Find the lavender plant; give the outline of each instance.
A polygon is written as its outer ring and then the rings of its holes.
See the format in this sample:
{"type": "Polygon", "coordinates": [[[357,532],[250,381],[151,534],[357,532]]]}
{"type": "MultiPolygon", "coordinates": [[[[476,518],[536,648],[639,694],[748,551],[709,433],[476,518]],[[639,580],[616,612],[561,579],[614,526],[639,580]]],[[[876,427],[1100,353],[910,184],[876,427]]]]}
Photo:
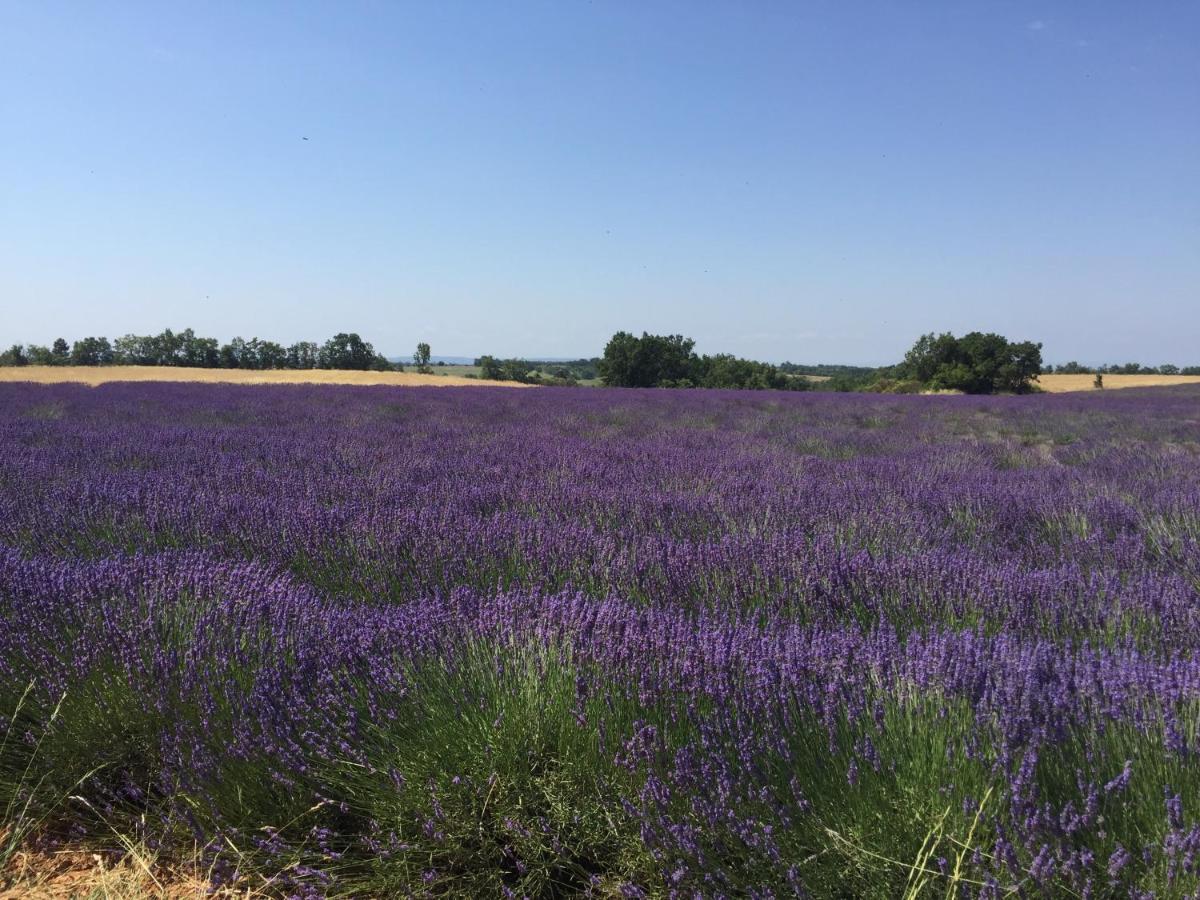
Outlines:
{"type": "Polygon", "coordinates": [[[37,841],[106,841],[116,826],[163,855],[199,847],[215,879],[295,896],[962,896],[1186,897],[1200,892],[1200,656],[1200,394],[1190,388],[998,398],[696,392],[112,385],[99,387],[0,385],[0,807],[39,823],[37,841]]]}

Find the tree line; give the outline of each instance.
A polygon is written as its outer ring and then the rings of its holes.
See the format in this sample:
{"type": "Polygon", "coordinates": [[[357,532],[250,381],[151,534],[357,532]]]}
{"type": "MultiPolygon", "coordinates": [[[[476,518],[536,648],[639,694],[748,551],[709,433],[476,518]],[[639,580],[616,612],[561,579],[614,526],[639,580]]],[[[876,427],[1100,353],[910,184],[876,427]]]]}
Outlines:
{"type": "Polygon", "coordinates": [[[694,350],[694,340],[680,335],[655,335],[644,332],[640,338],[628,332],[621,331],[613,335],[605,348],[598,365],[599,375],[606,386],[627,387],[708,388],[809,390],[812,384],[804,377],[784,373],[776,365],[739,358],[730,354],[698,355],[694,350]]]}
{"type": "Polygon", "coordinates": [[[1058,366],[1048,365],[1043,368],[1043,374],[1118,374],[1169,375],[1193,375],[1200,376],[1200,366],[1187,366],[1183,367],[1173,364],[1163,364],[1156,366],[1147,366],[1134,362],[1122,364],[1110,364],[1091,367],[1072,361],[1058,366]]]}
{"type": "Polygon", "coordinates": [[[477,377],[488,380],[511,381],[526,384],[540,384],[556,386],[575,386],[581,381],[598,378],[598,359],[583,359],[563,361],[534,360],[519,358],[501,359],[488,354],[474,359],[474,365],[480,369],[477,377]]]}
{"type": "Polygon", "coordinates": [[[644,332],[640,338],[624,331],[616,333],[606,346],[598,367],[605,385],[627,387],[692,387],[748,389],[917,392],[927,390],[949,390],[975,394],[1022,393],[1034,389],[1033,383],[1042,368],[1041,343],[1011,342],[999,334],[973,332],[958,338],[951,333],[922,335],[900,365],[877,368],[842,366],[806,367],[791,363],[776,365],[739,358],[730,354],[697,355],[693,339],[678,335],[655,335],[644,332]],[[804,376],[818,373],[828,380],[815,383],[804,376]]]}
{"type": "MultiPolygon", "coordinates": [[[[355,333],[339,333],[322,343],[300,341],[287,346],[269,340],[234,338],[223,345],[215,338],[199,336],[190,328],[177,332],[167,329],[156,335],[126,335],[111,341],[106,337],[85,337],[70,344],[63,338],[57,338],[50,347],[15,344],[0,354],[0,366],[67,365],[90,366],[125,365],[239,369],[321,369],[403,371],[403,365],[391,362],[355,333]]],[[[428,370],[429,347],[422,343],[414,357],[420,371],[428,370]]]]}
{"type": "MultiPolygon", "coordinates": [[[[805,366],[788,362],[777,365],[740,358],[730,354],[697,355],[693,339],[678,335],[633,334],[622,330],[613,335],[599,358],[558,361],[502,359],[487,355],[475,359],[482,379],[567,386],[598,378],[607,386],[640,387],[864,391],[908,393],[926,390],[953,390],[971,394],[1022,393],[1035,389],[1038,374],[1125,374],[1200,375],[1200,366],[1118,364],[1089,367],[1074,361],[1057,366],[1042,364],[1040,342],[1013,342],[998,334],[974,332],[958,337],[950,333],[922,335],[898,365],[878,368],[835,365],[805,366]],[[807,376],[822,376],[825,381],[811,381],[807,376]]],[[[111,341],[106,337],[85,337],[70,344],[61,337],[48,346],[14,344],[0,354],[0,366],[59,365],[95,366],[132,365],[240,369],[323,369],[404,371],[404,364],[389,361],[356,333],[339,333],[322,343],[300,341],[287,346],[269,340],[234,338],[223,345],[215,338],[199,336],[190,328],[177,332],[167,329],[156,335],[126,335],[111,341]]],[[[432,373],[430,347],[422,341],[412,359],[418,373],[432,373]]]]}

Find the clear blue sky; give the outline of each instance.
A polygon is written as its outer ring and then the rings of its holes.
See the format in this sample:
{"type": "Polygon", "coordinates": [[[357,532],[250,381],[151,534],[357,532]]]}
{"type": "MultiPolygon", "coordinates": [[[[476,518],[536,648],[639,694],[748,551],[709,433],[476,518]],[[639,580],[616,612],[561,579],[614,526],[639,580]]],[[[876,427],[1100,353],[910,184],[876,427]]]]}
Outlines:
{"type": "Polygon", "coordinates": [[[596,355],[614,330],[688,333],[703,352],[728,351],[765,360],[893,362],[922,331],[983,329],[1044,341],[1047,361],[1200,363],[1200,4],[1195,2],[813,3],[720,2],[368,3],[0,3],[0,342],[193,327],[204,334],[297,340],[355,329],[387,354],[406,354],[423,339],[439,354],[596,355]]]}

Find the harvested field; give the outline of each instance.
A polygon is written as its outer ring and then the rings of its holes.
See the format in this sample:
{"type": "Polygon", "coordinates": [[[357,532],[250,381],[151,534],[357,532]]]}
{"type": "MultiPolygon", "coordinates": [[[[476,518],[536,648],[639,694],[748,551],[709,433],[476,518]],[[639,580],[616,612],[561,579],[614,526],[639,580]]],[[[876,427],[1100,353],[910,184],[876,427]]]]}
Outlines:
{"type": "Polygon", "coordinates": [[[25,366],[0,368],[0,382],[79,383],[93,386],[113,382],[167,382],[257,384],[297,384],[423,386],[485,386],[526,387],[513,383],[443,375],[426,375],[413,372],[388,372],[333,370],[261,370],[211,369],[151,366],[25,366]]]}
{"type": "MultiPolygon", "coordinates": [[[[1141,387],[1158,387],[1191,384],[1200,384],[1200,376],[1176,375],[1139,375],[1105,374],[1103,377],[1104,389],[1117,389],[1141,387]]],[[[1037,382],[1045,392],[1055,393],[1093,391],[1095,375],[1091,374],[1050,374],[1040,376],[1037,382]]]]}

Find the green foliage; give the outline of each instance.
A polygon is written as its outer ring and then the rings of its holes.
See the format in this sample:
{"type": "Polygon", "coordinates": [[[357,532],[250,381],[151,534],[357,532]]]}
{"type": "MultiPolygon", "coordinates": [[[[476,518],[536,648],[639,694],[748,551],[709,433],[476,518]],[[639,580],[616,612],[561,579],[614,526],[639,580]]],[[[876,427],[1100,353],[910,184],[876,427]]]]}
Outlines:
{"type": "Polygon", "coordinates": [[[694,341],[681,335],[652,335],[644,332],[640,339],[624,331],[615,334],[606,345],[599,366],[599,374],[607,386],[634,387],[680,386],[692,383],[694,341]]]}
{"type": "Polygon", "coordinates": [[[43,746],[50,737],[54,746],[58,745],[56,730],[65,697],[43,717],[35,718],[27,707],[35,685],[31,683],[11,706],[12,711],[6,722],[0,723],[0,889],[11,887],[11,859],[44,829],[51,817],[58,815],[72,793],[97,773],[102,766],[83,773],[71,783],[67,783],[62,772],[56,771],[44,759],[43,746]]]}
{"type": "Polygon", "coordinates": [[[697,386],[708,388],[806,390],[811,383],[806,378],[784,374],[774,365],[738,358],[728,354],[698,357],[693,366],[693,378],[697,386]]]}
{"type": "Polygon", "coordinates": [[[28,359],[30,365],[47,366],[54,365],[55,361],[50,348],[43,345],[29,345],[26,351],[28,359]]]}
{"type": "Polygon", "coordinates": [[[73,365],[88,366],[109,365],[114,361],[114,353],[111,345],[106,337],[87,337],[80,340],[75,341],[71,351],[71,361],[73,365]]]}
{"type": "Polygon", "coordinates": [[[57,339],[51,347],[13,345],[0,355],[0,366],[41,365],[131,365],[250,369],[302,369],[327,368],[390,371],[395,367],[356,334],[340,333],[321,345],[303,340],[286,347],[274,341],[236,337],[222,346],[215,338],[201,337],[189,328],[177,333],[167,329],[156,335],[124,335],[111,342],[105,337],[86,337],[69,346],[64,338],[57,339]]]}
{"type": "Polygon", "coordinates": [[[1042,367],[1041,344],[1030,342],[1011,342],[1002,336],[992,333],[970,332],[959,339],[949,332],[938,335],[931,333],[922,336],[908,352],[897,371],[901,378],[917,381],[935,390],[956,390],[971,394],[1016,393],[1028,392],[1042,367]]]}
{"type": "Polygon", "coordinates": [[[287,357],[287,352],[280,344],[270,341],[258,341],[256,351],[258,369],[281,369],[286,367],[287,357]]]}
{"type": "Polygon", "coordinates": [[[1071,361],[1057,367],[1057,374],[1092,374],[1092,369],[1082,365],[1076,361],[1071,361]]]}
{"type": "Polygon", "coordinates": [[[313,342],[301,341],[290,345],[287,350],[287,369],[313,369],[318,367],[320,356],[320,346],[313,342]]]}
{"type": "Polygon", "coordinates": [[[876,393],[901,394],[917,394],[926,389],[926,385],[922,382],[914,379],[910,379],[890,377],[881,377],[858,389],[876,393]]]}
{"type": "Polygon", "coordinates": [[[494,356],[486,355],[475,360],[475,364],[480,367],[480,377],[489,380],[503,380],[503,368],[500,362],[494,356]]]}
{"type": "Polygon", "coordinates": [[[557,365],[516,358],[501,360],[489,355],[476,358],[475,363],[480,369],[478,376],[466,376],[498,381],[510,381],[525,384],[537,384],[559,386],[574,386],[578,384],[576,369],[570,365],[557,365]]]}
{"type": "Polygon", "coordinates": [[[373,346],[366,342],[356,333],[338,333],[323,345],[319,358],[321,368],[343,370],[366,370],[372,368],[376,355],[373,346]]]}
{"type": "Polygon", "coordinates": [[[112,361],[125,364],[197,367],[216,367],[221,363],[223,352],[215,338],[198,337],[191,328],[177,334],[166,328],[161,334],[144,336],[126,335],[118,339],[113,343],[112,361]]]}
{"type": "Polygon", "coordinates": [[[653,880],[653,863],[641,839],[639,823],[613,799],[634,794],[641,778],[614,763],[612,748],[597,740],[595,722],[603,721],[614,736],[629,733],[640,710],[631,701],[580,697],[577,687],[588,679],[566,650],[551,643],[472,644],[452,666],[435,662],[410,671],[407,692],[390,718],[373,723],[361,740],[369,763],[323,771],[324,789],[387,834],[403,835],[403,843],[369,860],[345,880],[347,890],[371,896],[399,896],[421,887],[426,872],[461,896],[502,896],[505,886],[518,896],[553,897],[581,895],[596,875],[613,890],[624,879],[653,880]]]}
{"type": "Polygon", "coordinates": [[[771,364],[738,358],[729,354],[699,356],[693,352],[694,341],[681,335],[653,335],[644,332],[640,339],[627,332],[617,332],[608,343],[597,368],[606,386],[629,387],[695,387],[716,388],[806,390],[811,385],[805,378],[786,374],[771,364]]]}
{"type": "Polygon", "coordinates": [[[425,342],[420,342],[417,346],[416,351],[413,356],[413,360],[416,367],[416,371],[421,374],[432,374],[432,369],[430,365],[431,349],[429,344],[425,342]]]}
{"type": "Polygon", "coordinates": [[[1047,366],[1044,371],[1048,373],[1071,374],[1170,375],[1200,375],[1200,367],[1183,367],[1170,363],[1165,363],[1158,366],[1148,366],[1135,362],[1102,365],[1093,367],[1084,365],[1076,361],[1070,361],[1057,367],[1047,366]]]}
{"type": "Polygon", "coordinates": [[[598,377],[598,359],[584,359],[561,361],[522,359],[501,360],[491,355],[485,355],[474,359],[474,365],[481,369],[477,377],[492,380],[512,380],[524,383],[537,383],[570,386],[584,380],[592,380],[598,377]]]}
{"type": "MultiPolygon", "coordinates": [[[[118,666],[103,663],[55,704],[35,709],[28,690],[0,697],[0,863],[34,832],[85,820],[134,835],[149,821],[180,828],[160,815],[172,799],[186,796],[198,825],[236,821],[244,834],[278,835],[296,851],[291,863],[336,873],[339,896],[400,896],[428,890],[462,896],[566,897],[579,895],[618,896],[623,884],[636,883],[655,895],[673,890],[705,895],[703,876],[718,867],[727,896],[791,895],[790,870],[796,867],[811,897],[972,896],[980,885],[972,856],[991,854],[1013,809],[1008,777],[1024,760],[991,725],[976,718],[968,701],[930,694],[868,696],[862,704],[874,714],[832,720],[799,712],[780,741],[777,722],[765,717],[747,740],[746,722],[723,728],[723,710],[667,697],[642,702],[635,684],[615,682],[576,659],[562,643],[496,638],[456,646],[452,653],[411,667],[383,716],[363,702],[350,717],[360,723],[352,759],[315,753],[287,788],[272,782],[268,759],[222,752],[240,724],[236,696],[178,694],[167,709],[152,707],[134,692],[118,666]],[[101,814],[79,796],[115,798],[127,784],[151,786],[165,736],[181,716],[206,721],[207,744],[195,749],[217,765],[201,793],[187,785],[156,785],[136,802],[117,801],[101,814]],[[669,823],[696,838],[693,851],[657,860],[641,829],[646,822],[669,823]],[[654,751],[634,766],[619,762],[621,749],[641,724],[655,725],[654,751]],[[790,825],[773,833],[781,855],[774,863],[754,849],[760,830],[784,814],[790,825]],[[701,736],[711,757],[701,771],[673,764],[701,736]],[[726,825],[714,825],[704,811],[704,793],[720,789],[726,825]],[[757,772],[746,790],[741,776],[748,753],[757,772]]],[[[1165,748],[1159,731],[1115,723],[1098,735],[1091,731],[1042,749],[1030,769],[1039,795],[1064,809],[1098,805],[1085,831],[1060,839],[1091,847],[1103,860],[1116,849],[1162,845],[1169,830],[1159,787],[1168,782],[1184,797],[1200,797],[1200,769],[1165,748]],[[1126,786],[1099,791],[1079,778],[1083,770],[1114,778],[1127,771],[1126,786]]],[[[251,684],[273,650],[269,639],[206,616],[206,604],[181,596],[177,607],[161,606],[152,614],[166,659],[161,677],[182,684],[184,664],[212,673],[211,683],[251,684]]],[[[1195,880],[1173,884],[1161,857],[1150,863],[1132,862],[1111,884],[1122,896],[1138,888],[1182,896],[1195,880]]],[[[287,860],[259,857],[250,842],[210,847],[250,874],[258,862],[276,872],[287,860]]],[[[1033,864],[1033,847],[1015,847],[1015,877],[1033,864]]],[[[1180,727],[1194,734],[1194,713],[1180,727]]]]}

